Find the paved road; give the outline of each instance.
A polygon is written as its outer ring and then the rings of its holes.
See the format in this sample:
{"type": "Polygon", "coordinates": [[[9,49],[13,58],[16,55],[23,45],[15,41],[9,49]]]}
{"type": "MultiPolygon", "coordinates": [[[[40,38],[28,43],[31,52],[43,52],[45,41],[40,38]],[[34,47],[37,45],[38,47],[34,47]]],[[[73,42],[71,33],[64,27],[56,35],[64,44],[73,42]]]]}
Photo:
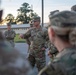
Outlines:
{"type": "MultiPolygon", "coordinates": [[[[28,45],[25,43],[16,43],[15,46],[19,52],[26,56],[27,58],[28,54],[28,45]]],[[[48,63],[50,59],[47,55],[47,51],[49,50],[46,50],[46,65],[48,63]]],[[[35,66],[34,71],[35,71],[35,75],[37,75],[37,68],[35,66]]]]}

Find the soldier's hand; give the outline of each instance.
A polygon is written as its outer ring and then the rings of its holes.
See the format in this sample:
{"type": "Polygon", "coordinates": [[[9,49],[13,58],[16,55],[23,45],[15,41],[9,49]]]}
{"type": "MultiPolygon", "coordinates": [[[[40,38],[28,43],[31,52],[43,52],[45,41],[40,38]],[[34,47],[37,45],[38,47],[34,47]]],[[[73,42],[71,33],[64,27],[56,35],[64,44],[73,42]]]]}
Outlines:
{"type": "Polygon", "coordinates": [[[45,50],[44,46],[42,49],[43,50],[45,50]]]}
{"type": "Polygon", "coordinates": [[[24,39],[24,38],[23,34],[20,34],[19,37],[20,38],[24,39]]]}
{"type": "Polygon", "coordinates": [[[53,56],[50,52],[51,51],[48,51],[48,55],[51,59],[53,56]]]}

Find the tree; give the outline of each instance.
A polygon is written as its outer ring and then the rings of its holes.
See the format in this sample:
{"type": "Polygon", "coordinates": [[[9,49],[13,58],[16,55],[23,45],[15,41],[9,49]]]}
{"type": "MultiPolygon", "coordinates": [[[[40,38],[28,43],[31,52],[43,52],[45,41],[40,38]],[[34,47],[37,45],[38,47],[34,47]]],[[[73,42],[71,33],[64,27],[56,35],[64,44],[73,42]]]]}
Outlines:
{"type": "Polygon", "coordinates": [[[39,15],[33,12],[31,12],[29,16],[32,21],[32,18],[37,16],[39,15]]]}
{"type": "Polygon", "coordinates": [[[21,14],[16,17],[16,22],[22,22],[22,24],[25,20],[23,16],[23,14],[22,16],[21,14]]]}
{"type": "Polygon", "coordinates": [[[14,16],[12,14],[8,14],[5,18],[5,20],[11,23],[13,23],[14,19],[14,16]]]}
{"type": "Polygon", "coordinates": [[[29,22],[28,19],[28,15],[27,14],[31,12],[32,11],[33,11],[29,5],[29,4],[25,2],[25,3],[22,4],[22,8],[21,6],[19,10],[18,8],[18,12],[17,21],[21,20],[22,21],[24,22],[22,23],[28,23],[29,22]],[[20,19],[19,20],[19,18],[20,18],[20,19]],[[23,19],[22,20],[22,18],[23,18],[23,19]]]}

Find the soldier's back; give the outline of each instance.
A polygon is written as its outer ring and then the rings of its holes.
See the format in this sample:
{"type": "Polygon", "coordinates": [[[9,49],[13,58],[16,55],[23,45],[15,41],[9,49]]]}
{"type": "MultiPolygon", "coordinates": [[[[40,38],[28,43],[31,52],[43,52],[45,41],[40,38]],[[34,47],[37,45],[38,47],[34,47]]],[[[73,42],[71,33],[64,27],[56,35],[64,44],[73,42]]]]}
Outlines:
{"type": "Polygon", "coordinates": [[[76,75],[76,48],[75,47],[72,47],[64,49],[64,51],[63,51],[57,55],[57,58],[59,58],[58,63],[60,66],[60,67],[65,74],[66,75],[76,75]]]}
{"type": "Polygon", "coordinates": [[[52,62],[47,66],[43,69],[42,70],[39,74],[40,75],[45,75],[43,74],[48,75],[76,75],[76,48],[74,47],[69,47],[71,48],[67,48],[63,50],[63,51],[59,53],[53,61],[54,62],[52,62]]]}

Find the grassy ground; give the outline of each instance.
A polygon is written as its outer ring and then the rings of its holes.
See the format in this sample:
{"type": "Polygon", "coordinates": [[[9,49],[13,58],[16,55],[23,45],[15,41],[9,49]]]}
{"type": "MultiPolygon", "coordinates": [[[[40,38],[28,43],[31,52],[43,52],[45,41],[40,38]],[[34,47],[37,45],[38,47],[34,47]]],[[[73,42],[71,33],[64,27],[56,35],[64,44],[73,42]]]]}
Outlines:
{"type": "Polygon", "coordinates": [[[14,38],[15,43],[25,43],[25,39],[23,39],[19,38],[19,34],[16,34],[15,40],[14,38]]]}

